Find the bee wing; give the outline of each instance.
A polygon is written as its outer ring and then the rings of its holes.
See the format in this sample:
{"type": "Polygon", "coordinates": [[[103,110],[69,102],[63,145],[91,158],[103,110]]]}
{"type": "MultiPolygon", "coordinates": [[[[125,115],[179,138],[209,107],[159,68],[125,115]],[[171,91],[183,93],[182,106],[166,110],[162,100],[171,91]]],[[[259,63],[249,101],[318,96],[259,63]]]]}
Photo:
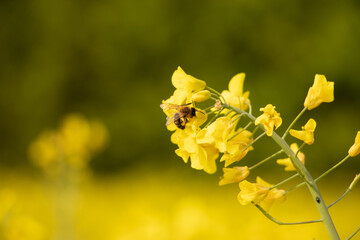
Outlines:
{"type": "Polygon", "coordinates": [[[168,117],[167,115],[166,121],[167,119],[166,123],[166,126],[168,126],[173,123],[173,117],[175,113],[170,114],[168,117]]]}
{"type": "Polygon", "coordinates": [[[179,105],[168,103],[164,103],[159,106],[164,110],[178,109],[179,107],[179,105]]]}

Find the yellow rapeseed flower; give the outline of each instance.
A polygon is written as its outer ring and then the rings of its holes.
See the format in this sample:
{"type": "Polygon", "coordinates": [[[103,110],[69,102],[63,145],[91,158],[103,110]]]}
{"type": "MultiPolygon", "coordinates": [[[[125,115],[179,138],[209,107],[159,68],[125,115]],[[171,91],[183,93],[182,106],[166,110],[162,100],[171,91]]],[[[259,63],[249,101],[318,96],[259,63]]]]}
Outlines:
{"type": "Polygon", "coordinates": [[[250,173],[248,167],[246,166],[242,167],[224,168],[223,167],[223,171],[224,173],[219,182],[220,187],[222,185],[239,182],[245,179],[249,174],[250,173]]]}
{"type": "Polygon", "coordinates": [[[313,86],[309,88],[309,89],[308,93],[304,102],[304,106],[311,110],[315,108],[321,104],[323,102],[331,103],[334,99],[334,82],[328,82],[325,77],[324,75],[316,74],[315,77],[313,86]]]}
{"type": "Polygon", "coordinates": [[[226,102],[230,105],[241,109],[244,110],[244,111],[248,109],[250,101],[248,98],[250,93],[249,91],[243,92],[243,88],[245,77],[245,73],[240,73],[236,75],[230,80],[229,85],[229,87],[228,85],[229,90],[224,90],[221,94],[225,99],[226,102]]]}
{"type": "Polygon", "coordinates": [[[355,139],[355,142],[351,147],[348,152],[351,157],[354,157],[360,153],[360,131],[358,131],[355,139]]]}
{"type": "MultiPolygon", "coordinates": [[[[283,159],[279,159],[275,162],[280,165],[284,165],[285,167],[285,171],[296,171],[295,167],[294,167],[292,162],[290,158],[291,157],[283,159]]],[[[289,146],[296,155],[297,151],[298,153],[297,156],[303,165],[305,162],[305,154],[299,151],[299,153],[298,151],[299,149],[297,144],[295,143],[294,143],[289,146]]]]}
{"type": "Polygon", "coordinates": [[[264,113],[258,117],[255,121],[255,125],[259,125],[260,123],[263,125],[267,132],[265,133],[269,136],[271,136],[273,132],[273,128],[277,129],[282,123],[282,120],[280,116],[280,113],[276,112],[275,108],[276,107],[271,104],[268,104],[264,107],[266,108],[260,108],[260,111],[263,111],[264,113]]]}
{"type": "Polygon", "coordinates": [[[316,126],[316,122],[313,118],[309,119],[307,123],[303,126],[301,131],[294,130],[292,129],[289,131],[290,135],[303,141],[307,144],[310,145],[314,143],[314,133],[316,126]]]}
{"type": "Polygon", "coordinates": [[[237,197],[241,205],[246,205],[250,203],[258,204],[260,202],[265,199],[266,195],[268,194],[269,190],[268,186],[262,183],[251,183],[246,180],[243,180],[243,181],[239,183],[240,192],[237,197]]]}
{"type": "Polygon", "coordinates": [[[178,69],[174,71],[173,75],[171,80],[173,85],[176,89],[172,97],[174,99],[170,100],[175,104],[180,105],[190,102],[193,93],[204,89],[206,85],[205,81],[199,80],[192,76],[185,73],[181,68],[182,67],[178,67],[178,69]]]}
{"type": "Polygon", "coordinates": [[[175,150],[175,153],[184,160],[187,164],[189,157],[191,161],[191,167],[195,169],[202,170],[210,174],[216,172],[216,166],[215,161],[219,155],[219,151],[215,148],[214,144],[205,143],[201,144],[197,143],[196,137],[201,133],[200,129],[185,128],[184,130],[178,130],[173,133],[171,137],[172,142],[178,145],[179,149],[175,150]]]}
{"type": "Polygon", "coordinates": [[[225,167],[226,167],[235,162],[239,161],[245,157],[248,152],[248,151],[253,149],[251,145],[250,148],[248,145],[253,141],[252,137],[252,133],[246,130],[240,129],[236,130],[238,131],[233,131],[232,136],[237,135],[231,139],[227,142],[227,145],[226,150],[224,154],[221,158],[220,161],[221,162],[225,161],[225,167]]]}
{"type": "Polygon", "coordinates": [[[227,143],[230,133],[234,127],[234,125],[231,118],[229,117],[218,117],[215,122],[211,123],[208,127],[202,130],[202,134],[197,139],[198,143],[215,144],[215,147],[221,152],[225,152],[227,148],[227,143]]]}
{"type": "MultiPolygon", "coordinates": [[[[274,188],[270,190],[264,199],[264,200],[261,201],[259,205],[264,209],[267,211],[269,211],[269,210],[276,200],[284,200],[285,198],[285,191],[280,189],[274,188]]],[[[265,181],[259,177],[256,178],[257,183],[265,185],[269,188],[271,188],[273,185],[270,184],[265,181]]]]}

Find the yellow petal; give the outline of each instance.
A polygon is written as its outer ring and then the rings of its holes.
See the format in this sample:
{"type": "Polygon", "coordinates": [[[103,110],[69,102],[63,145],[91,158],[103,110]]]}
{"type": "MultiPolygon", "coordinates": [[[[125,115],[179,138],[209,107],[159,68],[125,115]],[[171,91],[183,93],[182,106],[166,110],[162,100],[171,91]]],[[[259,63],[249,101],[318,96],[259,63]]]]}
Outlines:
{"type": "Polygon", "coordinates": [[[224,174],[219,183],[220,187],[222,185],[238,182],[239,182],[245,179],[249,174],[250,173],[248,167],[246,166],[242,167],[226,168],[223,168],[223,170],[224,174]]]}
{"type": "Polygon", "coordinates": [[[229,89],[230,93],[238,97],[242,96],[243,94],[243,88],[245,77],[245,73],[239,73],[232,78],[229,83],[229,89]]]}
{"type": "Polygon", "coordinates": [[[256,204],[262,201],[266,196],[269,191],[269,188],[265,185],[257,183],[251,183],[245,180],[243,180],[243,181],[239,183],[240,192],[238,195],[238,200],[240,204],[245,205],[250,203],[253,202],[256,204]]]}
{"type": "Polygon", "coordinates": [[[199,91],[192,95],[191,100],[197,102],[202,102],[208,100],[210,98],[211,94],[208,90],[203,90],[199,91]]]}
{"type": "Polygon", "coordinates": [[[175,88],[187,91],[189,92],[201,90],[205,88],[206,84],[204,81],[197,79],[192,76],[185,73],[181,68],[182,67],[178,67],[177,71],[176,69],[172,76],[172,83],[175,88]]]}
{"type": "Polygon", "coordinates": [[[324,75],[316,74],[315,77],[313,86],[309,88],[309,89],[308,93],[304,102],[304,106],[311,110],[315,108],[321,104],[322,102],[326,102],[328,103],[333,101],[334,99],[334,82],[328,82],[325,77],[324,75]]]}
{"type": "Polygon", "coordinates": [[[353,157],[357,156],[360,152],[360,131],[358,131],[355,139],[355,142],[351,147],[348,152],[351,157],[353,157]]]}

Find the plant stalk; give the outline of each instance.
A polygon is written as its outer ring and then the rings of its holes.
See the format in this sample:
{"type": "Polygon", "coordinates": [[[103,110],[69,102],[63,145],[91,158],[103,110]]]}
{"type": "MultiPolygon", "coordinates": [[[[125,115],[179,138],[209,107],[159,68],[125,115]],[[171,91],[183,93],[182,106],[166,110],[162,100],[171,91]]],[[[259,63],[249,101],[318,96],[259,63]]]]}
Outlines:
{"type": "MultiPolygon", "coordinates": [[[[340,240],[340,239],[334,224],[323,199],[318,188],[316,183],[306,168],[297,157],[285,140],[282,138],[274,131],[271,137],[284,151],[290,158],[295,168],[299,174],[299,176],[303,178],[310,192],[321,215],[324,224],[331,239],[334,240],[340,240]]],[[[250,120],[255,121],[256,119],[254,116],[247,113],[238,108],[231,106],[225,103],[224,106],[233,110],[240,114],[244,113],[250,120]]],[[[260,126],[264,132],[265,131],[264,127],[260,124],[259,127],[260,126]]]]}

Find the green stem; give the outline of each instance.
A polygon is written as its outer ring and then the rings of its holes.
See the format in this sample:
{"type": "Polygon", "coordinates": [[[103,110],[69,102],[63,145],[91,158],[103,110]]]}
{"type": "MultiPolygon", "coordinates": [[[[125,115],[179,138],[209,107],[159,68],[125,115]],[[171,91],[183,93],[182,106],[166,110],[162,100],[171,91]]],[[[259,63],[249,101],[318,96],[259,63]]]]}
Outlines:
{"type": "Polygon", "coordinates": [[[277,152],[266,158],[254,165],[249,168],[249,170],[251,170],[257,167],[271,159],[276,156],[282,153],[283,151],[282,149],[277,152]]]}
{"type": "Polygon", "coordinates": [[[334,205],[347,195],[351,190],[349,189],[347,189],[343,195],[339,197],[339,198],[329,205],[328,204],[328,208],[332,207],[334,205]]]}
{"type": "Polygon", "coordinates": [[[329,173],[335,169],[347,160],[350,156],[351,155],[347,155],[344,159],[339,162],[331,168],[325,172],[317,178],[314,180],[317,181],[324,177],[329,173]]]}
{"type": "Polygon", "coordinates": [[[323,221],[321,220],[304,221],[300,222],[283,222],[276,219],[272,216],[260,206],[259,205],[255,205],[264,215],[265,216],[270,220],[280,225],[292,225],[305,224],[321,222],[323,221]]]}
{"type": "Polygon", "coordinates": [[[354,233],[349,236],[346,240],[349,240],[353,237],[360,231],[360,226],[354,233]]]}
{"type": "Polygon", "coordinates": [[[307,107],[304,107],[303,109],[292,122],[289,126],[285,132],[282,137],[282,139],[286,139],[285,138],[287,135],[289,131],[292,127],[297,121],[301,116],[307,109],[307,107]]]}
{"type": "MultiPolygon", "coordinates": [[[[296,170],[306,183],[316,205],[322,217],[322,220],[326,228],[329,235],[332,240],[338,240],[340,239],[324,201],[318,188],[315,182],[310,174],[306,168],[296,156],[284,139],[282,138],[274,131],[271,137],[284,151],[288,155],[289,155],[292,162],[296,170]]],[[[248,114],[240,109],[234,107],[227,104],[223,106],[233,110],[239,113],[239,114],[244,113],[253,121],[257,119],[252,115],[248,114]]],[[[266,131],[264,127],[260,124],[259,126],[261,127],[263,131],[266,131]]],[[[296,117],[298,118],[300,114],[296,117]]]]}
{"type": "Polygon", "coordinates": [[[269,190],[273,189],[291,180],[300,175],[298,174],[300,173],[298,173],[294,174],[293,176],[291,176],[288,178],[273,186],[269,188],[269,190]]]}
{"type": "Polygon", "coordinates": [[[246,126],[239,131],[237,132],[226,141],[228,141],[232,140],[232,139],[247,129],[252,123],[253,122],[249,122],[246,126]]]}
{"type": "Polygon", "coordinates": [[[262,137],[267,133],[265,132],[264,132],[257,137],[249,144],[248,145],[247,147],[250,147],[251,146],[262,137]]]}

